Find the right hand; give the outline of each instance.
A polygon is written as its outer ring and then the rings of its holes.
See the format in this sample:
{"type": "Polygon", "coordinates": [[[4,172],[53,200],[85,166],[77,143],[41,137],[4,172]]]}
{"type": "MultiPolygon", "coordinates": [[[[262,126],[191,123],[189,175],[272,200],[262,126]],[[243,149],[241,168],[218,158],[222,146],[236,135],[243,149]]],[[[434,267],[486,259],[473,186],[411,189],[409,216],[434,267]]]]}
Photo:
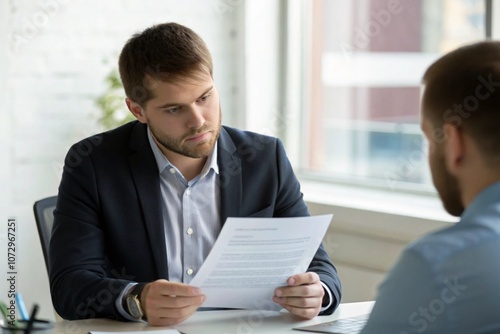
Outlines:
{"type": "Polygon", "coordinates": [[[181,283],[168,281],[161,279],[147,284],[142,291],[140,298],[142,307],[149,324],[155,326],[169,326],[177,324],[185,320],[189,317],[202,305],[206,298],[201,292],[199,288],[181,283]]]}

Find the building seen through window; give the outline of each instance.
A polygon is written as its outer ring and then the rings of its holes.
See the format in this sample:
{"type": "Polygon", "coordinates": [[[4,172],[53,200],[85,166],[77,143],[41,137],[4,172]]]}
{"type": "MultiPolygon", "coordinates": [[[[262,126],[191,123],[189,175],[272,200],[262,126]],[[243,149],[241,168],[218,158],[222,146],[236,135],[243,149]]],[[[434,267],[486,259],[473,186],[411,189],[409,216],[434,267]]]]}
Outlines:
{"type": "Polygon", "coordinates": [[[425,151],[426,144],[419,125],[420,80],[426,68],[443,54],[465,43],[485,39],[485,8],[483,0],[402,0],[398,1],[378,0],[314,0],[310,2],[309,21],[312,26],[306,49],[310,50],[304,67],[308,85],[304,85],[305,106],[301,168],[308,175],[327,176],[338,179],[376,183],[394,190],[411,186],[423,189],[432,189],[425,151]]]}

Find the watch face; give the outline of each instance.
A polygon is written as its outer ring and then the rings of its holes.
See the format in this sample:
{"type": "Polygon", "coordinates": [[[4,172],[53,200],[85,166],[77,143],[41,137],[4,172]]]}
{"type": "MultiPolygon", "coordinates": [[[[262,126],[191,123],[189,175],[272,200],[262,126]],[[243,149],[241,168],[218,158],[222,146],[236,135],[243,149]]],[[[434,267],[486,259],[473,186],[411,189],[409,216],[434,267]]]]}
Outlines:
{"type": "Polygon", "coordinates": [[[127,300],[127,304],[129,312],[131,316],[137,319],[141,319],[143,314],[140,306],[139,302],[136,297],[128,297],[127,300]]]}

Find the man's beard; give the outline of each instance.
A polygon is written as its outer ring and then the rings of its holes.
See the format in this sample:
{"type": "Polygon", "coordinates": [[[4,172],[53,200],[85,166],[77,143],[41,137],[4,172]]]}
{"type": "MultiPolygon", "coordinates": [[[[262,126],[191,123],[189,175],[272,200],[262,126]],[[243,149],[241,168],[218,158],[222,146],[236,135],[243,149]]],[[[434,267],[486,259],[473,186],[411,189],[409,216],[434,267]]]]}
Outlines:
{"type": "Polygon", "coordinates": [[[203,158],[207,157],[211,154],[220,133],[221,127],[221,117],[219,117],[219,122],[216,128],[210,129],[208,126],[204,125],[200,128],[191,130],[180,139],[175,139],[159,131],[148,121],[147,123],[150,130],[157,142],[162,145],[165,149],[190,158],[203,158]],[[204,133],[208,130],[212,132],[212,137],[208,142],[204,142],[197,145],[195,144],[190,145],[186,143],[186,139],[197,135],[198,134],[204,133]]]}
{"type": "Polygon", "coordinates": [[[448,213],[454,216],[460,216],[465,209],[461,199],[461,195],[457,178],[450,174],[446,168],[444,157],[442,152],[436,152],[437,156],[433,157],[431,163],[431,169],[433,182],[439,194],[444,207],[448,213]]]}

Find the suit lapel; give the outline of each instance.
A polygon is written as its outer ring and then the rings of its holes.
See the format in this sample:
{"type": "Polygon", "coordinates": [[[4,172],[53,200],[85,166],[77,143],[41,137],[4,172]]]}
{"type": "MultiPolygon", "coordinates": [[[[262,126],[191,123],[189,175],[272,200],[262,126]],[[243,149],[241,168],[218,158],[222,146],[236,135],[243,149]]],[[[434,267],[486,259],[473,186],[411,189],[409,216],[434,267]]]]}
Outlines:
{"type": "Polygon", "coordinates": [[[241,163],[240,158],[236,156],[236,147],[230,137],[226,130],[222,127],[218,142],[218,160],[220,183],[221,207],[221,221],[223,225],[228,217],[238,217],[242,215],[240,213],[242,197],[242,186],[241,163]]]}
{"type": "Polygon", "coordinates": [[[147,136],[147,127],[141,123],[137,123],[132,132],[129,146],[132,150],[129,159],[130,168],[137,192],[144,219],[145,226],[149,239],[150,246],[156,265],[159,278],[168,278],[168,269],[164,229],[162,218],[161,199],[159,176],[158,170],[154,156],[151,150],[147,136]]]}

